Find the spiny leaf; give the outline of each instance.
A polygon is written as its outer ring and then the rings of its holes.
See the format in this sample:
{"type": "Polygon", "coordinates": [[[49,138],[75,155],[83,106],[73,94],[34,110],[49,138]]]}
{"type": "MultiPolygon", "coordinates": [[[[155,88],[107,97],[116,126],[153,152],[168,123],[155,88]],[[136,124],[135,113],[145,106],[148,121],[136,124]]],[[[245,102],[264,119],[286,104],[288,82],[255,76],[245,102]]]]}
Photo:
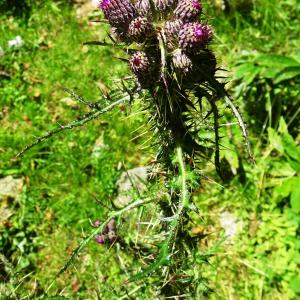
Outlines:
{"type": "Polygon", "coordinates": [[[55,135],[61,132],[66,130],[70,130],[74,128],[83,126],[84,125],[89,122],[98,118],[103,114],[110,111],[115,107],[124,102],[129,101],[129,97],[125,97],[125,98],[119,100],[115,102],[100,110],[93,110],[90,112],[84,115],[79,117],[75,120],[65,125],[61,125],[55,129],[50,131],[47,133],[39,137],[32,143],[24,147],[15,157],[15,159],[21,156],[26,152],[35,146],[41,143],[55,135]]]}

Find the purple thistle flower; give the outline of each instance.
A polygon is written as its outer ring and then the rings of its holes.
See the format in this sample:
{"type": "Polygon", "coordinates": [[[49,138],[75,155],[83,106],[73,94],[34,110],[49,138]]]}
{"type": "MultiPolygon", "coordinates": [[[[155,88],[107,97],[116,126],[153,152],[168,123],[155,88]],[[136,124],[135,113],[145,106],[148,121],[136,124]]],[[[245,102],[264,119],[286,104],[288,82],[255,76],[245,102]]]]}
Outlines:
{"type": "Polygon", "coordinates": [[[196,50],[200,47],[202,47],[206,45],[212,38],[213,33],[212,32],[212,27],[208,25],[204,25],[200,23],[196,22],[191,22],[193,23],[185,23],[179,33],[179,47],[185,50],[196,50]]]}
{"type": "Polygon", "coordinates": [[[197,0],[182,0],[184,1],[179,1],[179,2],[175,10],[175,16],[185,22],[191,22],[197,20],[200,15],[202,11],[202,3],[197,0]]]}
{"type": "Polygon", "coordinates": [[[135,9],[133,5],[130,0],[102,0],[99,5],[99,8],[103,11],[105,16],[111,25],[117,28],[118,29],[123,29],[126,31],[130,22],[136,15],[137,14],[135,9]]]}
{"type": "Polygon", "coordinates": [[[108,9],[111,3],[111,0],[104,0],[99,3],[99,7],[103,10],[104,10],[108,9]]]}
{"type": "Polygon", "coordinates": [[[192,3],[193,8],[200,11],[201,9],[202,11],[202,4],[197,0],[193,0],[192,3]]]}
{"type": "Polygon", "coordinates": [[[98,235],[95,237],[95,241],[99,244],[104,244],[106,239],[107,238],[103,235],[98,235]]]}

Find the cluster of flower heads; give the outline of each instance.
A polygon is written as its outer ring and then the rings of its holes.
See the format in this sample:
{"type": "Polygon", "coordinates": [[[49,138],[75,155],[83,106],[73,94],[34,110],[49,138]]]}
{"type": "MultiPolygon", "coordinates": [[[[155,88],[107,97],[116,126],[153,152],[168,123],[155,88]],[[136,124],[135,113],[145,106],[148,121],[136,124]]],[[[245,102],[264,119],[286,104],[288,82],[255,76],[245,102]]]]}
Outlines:
{"type": "Polygon", "coordinates": [[[193,60],[201,50],[205,49],[212,38],[212,27],[198,21],[202,11],[202,5],[200,1],[196,0],[101,0],[99,6],[112,27],[115,35],[119,40],[128,44],[135,42],[141,44],[141,50],[133,53],[129,61],[130,67],[142,87],[146,88],[159,81],[159,73],[161,62],[161,52],[159,44],[159,38],[163,40],[165,47],[167,65],[183,76],[188,76],[193,71],[194,67],[193,60]]]}
{"type": "MultiPolygon", "coordinates": [[[[104,229],[101,235],[97,235],[95,238],[95,241],[99,244],[103,244],[108,241],[111,242],[115,242],[117,238],[116,227],[116,223],[115,219],[111,219],[107,224],[104,229]]],[[[101,225],[101,221],[100,220],[96,220],[92,226],[94,227],[98,227],[101,225]]]]}

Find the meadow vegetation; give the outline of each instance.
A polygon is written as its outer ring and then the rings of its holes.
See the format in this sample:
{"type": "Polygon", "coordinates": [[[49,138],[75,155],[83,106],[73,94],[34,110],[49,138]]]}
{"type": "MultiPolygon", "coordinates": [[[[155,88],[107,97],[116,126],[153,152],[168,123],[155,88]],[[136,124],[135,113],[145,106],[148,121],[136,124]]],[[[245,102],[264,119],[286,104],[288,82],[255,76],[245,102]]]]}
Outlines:
{"type": "MultiPolygon", "coordinates": [[[[66,271],[49,287],[50,282],[82,239],[91,231],[93,222],[105,219],[118,193],[117,182],[123,172],[139,166],[149,166],[154,159],[156,148],[152,147],[151,132],[145,132],[147,120],[138,101],[131,107],[123,105],[82,127],[61,133],[28,151],[23,157],[12,161],[14,155],[38,136],[87,112],[87,108],[74,100],[62,87],[70,88],[90,102],[99,100],[106,91],[111,91],[122,84],[118,79],[127,75],[129,66],[118,59],[122,54],[119,49],[82,45],[87,41],[105,39],[108,25],[92,21],[102,17],[98,10],[84,9],[83,4],[66,1],[24,1],[24,7],[14,6],[11,1],[0,0],[0,160],[0,180],[9,177],[22,179],[22,192],[15,198],[0,195],[0,299],[99,299],[165,299],[166,295],[171,296],[163,287],[164,280],[154,273],[146,279],[125,284],[127,278],[149,262],[140,259],[137,247],[130,242],[137,239],[141,216],[148,217],[147,242],[141,241],[139,251],[157,250],[153,245],[159,239],[155,231],[157,224],[153,206],[136,209],[133,214],[126,214],[117,220],[118,234],[122,239],[113,245],[102,245],[95,242],[89,243],[66,271]],[[8,44],[19,35],[23,42],[15,47],[8,44]]],[[[185,295],[185,299],[298,299],[300,294],[300,242],[299,238],[300,214],[300,105],[300,43],[299,0],[230,1],[225,12],[218,1],[206,1],[204,5],[215,31],[212,47],[217,56],[218,64],[228,71],[223,73],[229,79],[228,87],[246,120],[256,164],[250,162],[244,146],[244,140],[235,119],[224,109],[224,115],[227,121],[221,128],[221,159],[224,178],[219,179],[212,162],[202,163],[199,175],[188,170],[188,180],[193,188],[192,196],[196,209],[186,226],[189,237],[197,240],[197,248],[192,252],[197,264],[188,260],[182,268],[184,275],[172,285],[172,293],[180,295],[184,285],[192,285],[195,294],[185,295]]],[[[163,177],[147,181],[146,197],[156,197],[164,188],[163,177]]],[[[178,184],[175,179],[170,184],[176,189],[178,184]]],[[[132,192],[132,197],[136,199],[138,193],[132,192]]]]}

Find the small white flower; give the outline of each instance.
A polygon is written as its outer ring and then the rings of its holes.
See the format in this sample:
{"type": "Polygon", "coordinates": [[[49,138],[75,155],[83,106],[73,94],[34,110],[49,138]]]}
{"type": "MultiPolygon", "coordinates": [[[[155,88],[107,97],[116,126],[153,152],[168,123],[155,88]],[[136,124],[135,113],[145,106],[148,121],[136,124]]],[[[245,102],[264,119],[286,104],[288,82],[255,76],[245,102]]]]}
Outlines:
{"type": "Polygon", "coordinates": [[[22,38],[20,37],[22,36],[16,36],[15,39],[9,40],[8,43],[8,47],[18,47],[22,46],[24,42],[22,38]]]}
{"type": "Polygon", "coordinates": [[[235,216],[232,214],[226,211],[224,212],[222,212],[219,218],[219,221],[221,226],[224,230],[225,232],[225,236],[231,239],[233,239],[237,234],[239,227],[240,227],[236,220],[235,216]]]}

